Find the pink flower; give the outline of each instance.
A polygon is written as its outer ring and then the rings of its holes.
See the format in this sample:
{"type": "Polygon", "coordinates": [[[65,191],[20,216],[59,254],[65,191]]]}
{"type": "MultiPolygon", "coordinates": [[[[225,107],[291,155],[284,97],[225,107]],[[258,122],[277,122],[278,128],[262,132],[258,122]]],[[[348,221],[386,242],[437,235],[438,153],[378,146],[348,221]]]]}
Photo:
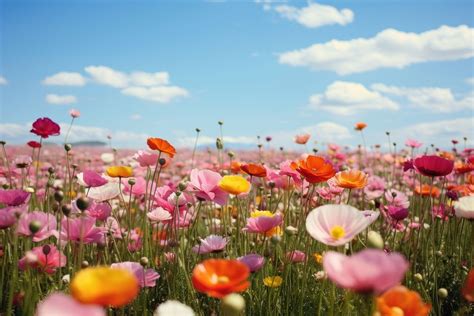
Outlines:
{"type": "Polygon", "coordinates": [[[379,212],[366,211],[362,212],[355,208],[349,205],[339,204],[328,204],[316,208],[309,213],[306,220],[306,228],[309,234],[315,239],[327,245],[334,246],[339,246],[351,241],[355,236],[364,230],[373,222],[377,219],[379,212]]]}
{"type": "Polygon", "coordinates": [[[81,217],[72,219],[68,218],[64,218],[61,222],[61,226],[60,239],[73,241],[78,243],[82,241],[85,244],[102,242],[105,236],[104,235],[106,229],[103,227],[96,227],[95,223],[96,219],[92,217],[86,216],[81,216],[81,217]]]}
{"type": "Polygon", "coordinates": [[[147,213],[147,216],[152,223],[164,222],[172,219],[171,213],[164,209],[160,207],[158,207],[152,211],[147,213]]]}
{"type": "Polygon", "coordinates": [[[39,118],[33,123],[32,127],[34,127],[29,131],[41,137],[46,139],[50,136],[58,136],[60,133],[60,126],[48,118],[39,118]]]}
{"type": "Polygon", "coordinates": [[[51,214],[38,211],[35,211],[30,213],[26,213],[21,216],[19,220],[17,230],[17,234],[25,236],[32,236],[32,239],[34,242],[38,242],[48,238],[56,233],[56,224],[57,224],[55,216],[51,214]],[[30,228],[30,224],[34,224],[39,226],[39,230],[37,232],[33,233],[30,228]]]}
{"type": "Polygon", "coordinates": [[[199,200],[213,201],[220,205],[224,205],[227,201],[228,195],[225,191],[221,190],[218,186],[219,182],[222,178],[220,174],[216,172],[209,170],[202,170],[192,169],[190,176],[190,184],[191,190],[198,191],[194,193],[199,200]]]}
{"type": "Polygon", "coordinates": [[[379,294],[399,284],[408,268],[409,264],[401,254],[397,253],[386,253],[382,250],[374,249],[366,249],[351,256],[346,256],[336,252],[330,251],[325,254],[323,258],[323,266],[328,278],[340,287],[361,293],[374,293],[379,294]]]}
{"type": "Polygon", "coordinates": [[[128,270],[135,275],[141,287],[156,287],[156,281],[161,277],[155,270],[151,269],[145,269],[140,263],[136,262],[121,262],[119,263],[115,263],[111,265],[112,268],[116,268],[128,270]]]}
{"type": "Polygon", "coordinates": [[[368,182],[365,188],[364,187],[364,192],[368,200],[373,200],[382,196],[386,187],[385,181],[384,179],[377,176],[371,176],[368,178],[368,182]]]}
{"type": "Polygon", "coordinates": [[[305,253],[299,250],[296,250],[288,252],[286,254],[287,261],[288,260],[294,263],[298,263],[303,262],[306,260],[306,256],[305,253]]]}
{"type": "Polygon", "coordinates": [[[408,147],[414,148],[418,148],[422,146],[423,145],[422,143],[417,141],[418,140],[408,139],[405,141],[405,145],[408,147]]]}
{"type": "Polygon", "coordinates": [[[81,114],[79,110],[73,109],[72,108],[69,112],[70,116],[75,119],[76,118],[80,117],[81,114]]]}
{"type": "Polygon", "coordinates": [[[83,316],[106,316],[105,310],[100,306],[96,305],[82,304],[77,301],[71,297],[62,293],[58,292],[51,294],[38,304],[35,316],[62,316],[66,315],[83,316]]]}
{"type": "Polygon", "coordinates": [[[18,265],[21,270],[26,270],[26,268],[34,268],[49,274],[55,273],[57,268],[64,267],[66,264],[67,259],[65,255],[59,251],[54,244],[45,245],[36,247],[31,250],[19,261],[18,265]]]}
{"type": "Polygon", "coordinates": [[[198,254],[203,254],[220,252],[224,249],[228,242],[228,240],[227,239],[217,235],[210,235],[204,239],[200,239],[201,243],[197,245],[192,248],[193,252],[197,253],[198,254]]]}
{"type": "Polygon", "coordinates": [[[146,192],[146,180],[142,177],[136,177],[135,179],[135,183],[132,187],[128,182],[128,180],[124,180],[122,181],[124,189],[124,193],[128,194],[132,194],[135,196],[143,196],[146,192]]]}
{"type": "Polygon", "coordinates": [[[15,212],[11,210],[14,210],[14,208],[3,208],[5,209],[0,209],[0,229],[4,229],[12,226],[15,224],[16,220],[15,212]]]}
{"type": "Polygon", "coordinates": [[[283,217],[281,213],[276,213],[272,216],[268,216],[262,215],[264,216],[253,217],[247,218],[246,227],[242,230],[252,233],[265,233],[269,232],[274,228],[280,225],[283,221],[283,217]]]}
{"type": "Polygon", "coordinates": [[[385,193],[385,197],[389,205],[395,206],[408,209],[408,208],[410,204],[407,196],[403,193],[399,191],[394,189],[390,189],[385,193]]]}
{"type": "Polygon", "coordinates": [[[408,209],[402,207],[391,205],[389,205],[387,209],[389,209],[387,211],[390,217],[395,220],[398,221],[405,219],[408,215],[408,209]]]}
{"type": "Polygon", "coordinates": [[[302,182],[300,174],[294,169],[291,166],[292,161],[290,160],[286,160],[279,164],[280,172],[278,173],[282,176],[286,176],[290,177],[297,186],[300,186],[302,182]]]}
{"type": "Polygon", "coordinates": [[[88,187],[99,187],[107,183],[108,183],[108,181],[96,172],[89,170],[85,170],[83,173],[82,177],[84,182],[85,182],[88,187]]]}
{"type": "Polygon", "coordinates": [[[27,202],[31,194],[25,191],[21,190],[11,189],[13,190],[0,190],[0,203],[6,204],[8,206],[17,206],[23,204],[27,202]]]}
{"type": "Polygon", "coordinates": [[[311,135],[307,133],[302,133],[304,134],[299,134],[294,137],[294,142],[298,144],[302,144],[302,145],[306,144],[311,136],[311,135]]]}
{"type": "Polygon", "coordinates": [[[92,201],[89,205],[86,211],[87,215],[88,215],[96,219],[101,221],[105,221],[110,215],[112,210],[111,206],[107,203],[103,203],[92,201]]]}
{"type": "Polygon", "coordinates": [[[251,272],[255,272],[261,269],[263,266],[265,262],[265,258],[263,256],[256,254],[249,254],[238,258],[238,260],[247,265],[249,268],[251,272]]]}
{"type": "Polygon", "coordinates": [[[135,155],[134,153],[133,159],[137,161],[140,165],[142,167],[154,167],[157,163],[158,158],[158,154],[154,153],[149,153],[151,152],[139,150],[135,155]]]}

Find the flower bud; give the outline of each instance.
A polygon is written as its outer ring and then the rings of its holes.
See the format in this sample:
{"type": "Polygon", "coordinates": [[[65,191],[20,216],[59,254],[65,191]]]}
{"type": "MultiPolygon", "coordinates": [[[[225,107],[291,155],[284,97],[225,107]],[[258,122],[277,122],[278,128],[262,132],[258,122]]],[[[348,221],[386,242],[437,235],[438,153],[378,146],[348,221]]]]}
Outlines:
{"type": "Polygon", "coordinates": [[[221,301],[221,311],[223,316],[237,316],[241,315],[241,314],[245,308],[245,301],[243,297],[239,294],[235,293],[233,293],[224,297],[221,301]]]}
{"type": "Polygon", "coordinates": [[[85,260],[83,262],[82,260],[81,267],[83,269],[84,269],[88,267],[89,267],[89,262],[85,260]]]}
{"type": "Polygon", "coordinates": [[[368,247],[378,249],[383,249],[384,245],[384,242],[381,236],[378,232],[374,231],[369,231],[367,237],[367,243],[368,247]]]}
{"type": "Polygon", "coordinates": [[[49,245],[45,245],[42,247],[42,251],[45,256],[47,256],[51,251],[51,247],[49,245]]]}
{"type": "Polygon", "coordinates": [[[273,244],[277,244],[281,242],[281,237],[278,235],[274,235],[271,237],[271,241],[273,244]]]}
{"type": "Polygon", "coordinates": [[[216,140],[216,147],[218,150],[222,150],[223,148],[223,144],[222,140],[218,137],[216,140]]]}
{"type": "Polygon", "coordinates": [[[81,197],[76,200],[76,204],[80,211],[81,209],[82,213],[84,211],[88,208],[89,204],[89,202],[88,198],[84,197],[81,197]]]}
{"type": "Polygon", "coordinates": [[[164,158],[160,158],[159,161],[160,166],[164,166],[166,163],[166,159],[164,158]]]}
{"type": "Polygon", "coordinates": [[[287,226],[285,229],[285,233],[287,233],[289,235],[296,235],[298,231],[298,229],[292,226],[287,226]]]}
{"type": "Polygon", "coordinates": [[[56,191],[54,194],[54,200],[59,203],[62,202],[62,201],[64,197],[64,195],[62,191],[56,191]]]}
{"type": "Polygon", "coordinates": [[[38,232],[42,227],[41,223],[39,221],[35,220],[34,220],[29,223],[29,229],[32,234],[34,234],[38,232]]]}
{"type": "Polygon", "coordinates": [[[64,147],[65,151],[68,152],[72,149],[72,145],[70,144],[65,144],[64,147]]]}
{"type": "Polygon", "coordinates": [[[67,217],[70,215],[71,211],[71,207],[68,205],[63,205],[61,208],[62,213],[67,217]]]}
{"type": "Polygon", "coordinates": [[[148,266],[149,262],[148,258],[147,257],[143,257],[140,259],[140,263],[142,267],[144,267],[148,266]]]}
{"type": "Polygon", "coordinates": [[[448,297],[448,292],[446,288],[441,288],[439,289],[438,290],[438,296],[443,299],[448,297]]]}
{"type": "Polygon", "coordinates": [[[420,273],[416,273],[414,276],[415,280],[420,281],[424,280],[423,279],[423,277],[420,273]]]}
{"type": "Polygon", "coordinates": [[[131,187],[132,186],[136,184],[136,180],[134,178],[130,178],[128,179],[128,183],[131,187]]]}

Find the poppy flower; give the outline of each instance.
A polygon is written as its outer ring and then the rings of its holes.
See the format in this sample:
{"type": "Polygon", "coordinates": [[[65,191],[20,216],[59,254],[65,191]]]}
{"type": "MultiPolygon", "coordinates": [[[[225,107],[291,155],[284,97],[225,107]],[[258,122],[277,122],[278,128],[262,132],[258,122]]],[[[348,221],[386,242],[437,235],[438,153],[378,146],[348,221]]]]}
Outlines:
{"type": "Polygon", "coordinates": [[[275,287],[280,287],[283,281],[283,279],[279,276],[268,276],[270,277],[265,277],[263,280],[264,285],[268,287],[277,288],[275,287]]]}
{"type": "Polygon", "coordinates": [[[27,145],[32,148],[41,148],[41,144],[38,142],[34,141],[31,141],[27,142],[27,145]]]}
{"type": "Polygon", "coordinates": [[[237,175],[227,175],[223,177],[222,178],[218,184],[219,188],[228,193],[236,195],[249,192],[250,188],[250,184],[246,179],[241,176],[237,175]]]}
{"type": "Polygon", "coordinates": [[[62,252],[57,249],[55,245],[51,244],[50,245],[46,245],[35,247],[26,254],[18,263],[20,270],[26,270],[26,268],[34,268],[40,271],[42,271],[48,274],[52,274],[56,272],[57,268],[64,267],[66,264],[67,258],[62,252]],[[29,260],[33,256],[35,260],[29,260]]]}
{"type": "Polygon", "coordinates": [[[76,315],[99,316],[106,316],[107,314],[105,310],[101,306],[97,305],[81,304],[71,297],[65,294],[58,292],[54,292],[56,293],[51,294],[38,304],[35,315],[38,316],[65,315],[76,315]]]}
{"type": "Polygon", "coordinates": [[[241,165],[242,165],[241,163],[236,161],[232,161],[230,166],[230,170],[231,170],[233,174],[237,174],[241,172],[241,165]]]}
{"type": "Polygon", "coordinates": [[[79,110],[73,109],[72,108],[69,112],[70,116],[74,119],[80,117],[81,114],[79,110]]]}
{"type": "Polygon", "coordinates": [[[457,162],[454,166],[455,172],[458,174],[464,174],[470,172],[474,170],[474,165],[473,163],[469,163],[457,162]]]}
{"type": "Polygon", "coordinates": [[[446,176],[452,172],[454,167],[454,161],[450,160],[434,155],[425,155],[415,159],[413,163],[414,168],[421,174],[430,177],[446,176]]]}
{"type": "Polygon", "coordinates": [[[238,258],[238,260],[242,262],[248,266],[251,272],[255,272],[261,269],[263,266],[265,262],[265,258],[263,256],[256,254],[249,254],[238,258]]]}
{"type": "Polygon", "coordinates": [[[71,282],[70,288],[72,296],[79,302],[87,304],[95,304],[105,306],[111,306],[118,307],[126,305],[135,299],[139,291],[139,283],[135,275],[126,269],[122,269],[105,267],[92,267],[81,270],[76,274],[71,282]]]}
{"type": "Polygon", "coordinates": [[[134,274],[137,279],[139,283],[140,287],[156,287],[156,282],[161,276],[153,269],[146,269],[138,262],[127,262],[121,262],[112,264],[110,268],[119,269],[124,269],[129,271],[134,274]]]}
{"type": "Polygon", "coordinates": [[[414,192],[419,195],[424,196],[431,196],[436,198],[439,197],[440,193],[440,191],[437,187],[428,185],[429,184],[423,184],[421,187],[421,189],[419,185],[414,186],[416,187],[415,188],[414,192]]]}
{"type": "Polygon", "coordinates": [[[94,171],[90,170],[86,170],[82,173],[82,177],[85,184],[89,187],[99,187],[109,182],[99,174],[94,171]]]}
{"type": "Polygon", "coordinates": [[[367,127],[367,124],[363,122],[359,122],[355,124],[354,129],[358,131],[361,131],[367,127]]]}
{"type": "Polygon", "coordinates": [[[368,175],[361,171],[357,170],[349,170],[347,171],[343,171],[336,173],[335,178],[337,186],[348,189],[361,189],[365,187],[367,183],[368,179],[368,175]]]}
{"type": "Polygon", "coordinates": [[[195,190],[195,194],[198,199],[202,200],[213,201],[220,205],[226,204],[228,196],[228,194],[219,188],[218,184],[222,178],[220,174],[216,172],[209,170],[204,169],[204,170],[193,169],[190,174],[190,182],[189,187],[191,190],[195,190]]]}
{"type": "Polygon", "coordinates": [[[38,118],[32,125],[33,128],[29,131],[43,138],[47,138],[50,136],[58,136],[60,133],[60,126],[49,118],[38,118]]]}
{"type": "Polygon", "coordinates": [[[106,172],[108,176],[113,177],[127,178],[132,176],[133,174],[133,170],[131,167],[125,166],[111,166],[106,169],[106,172]]]}
{"type": "Polygon", "coordinates": [[[258,177],[266,177],[267,173],[267,170],[261,165],[249,163],[250,164],[245,164],[240,167],[242,171],[251,176],[258,177]]]}
{"type": "Polygon", "coordinates": [[[376,297],[377,310],[381,316],[397,316],[401,315],[408,316],[428,316],[432,307],[428,304],[424,303],[421,297],[416,291],[412,291],[403,286],[396,286],[377,298],[376,297]]]}
{"type": "Polygon", "coordinates": [[[0,202],[9,206],[18,206],[28,202],[30,195],[31,194],[27,192],[22,190],[17,189],[5,190],[1,190],[0,188],[0,202]]]}
{"type": "Polygon", "coordinates": [[[255,211],[251,213],[251,217],[247,219],[246,225],[243,230],[252,233],[257,233],[264,234],[269,237],[276,235],[281,235],[281,231],[280,226],[283,221],[283,216],[280,212],[274,213],[269,212],[271,211],[255,211]]]}
{"type": "Polygon", "coordinates": [[[336,172],[331,163],[326,162],[326,161],[323,157],[310,155],[305,159],[297,162],[293,162],[291,165],[292,168],[300,173],[308,182],[313,184],[327,181],[334,176],[336,172]]]}
{"type": "Polygon", "coordinates": [[[208,259],[195,266],[192,273],[192,282],[195,289],[199,292],[205,293],[209,296],[217,298],[221,298],[233,292],[244,292],[251,284],[246,280],[249,277],[250,271],[247,265],[237,260],[215,259],[208,259]]]}
{"type": "Polygon", "coordinates": [[[150,149],[159,151],[166,154],[171,158],[173,158],[176,153],[176,151],[174,147],[167,141],[163,139],[159,138],[147,138],[147,143],[150,149]]]}
{"type": "Polygon", "coordinates": [[[307,143],[311,136],[310,134],[305,133],[303,134],[295,135],[294,140],[295,143],[303,145],[307,143]]]}
{"type": "Polygon", "coordinates": [[[474,302],[474,268],[471,268],[470,272],[469,272],[463,287],[462,290],[462,294],[464,298],[470,302],[474,302]]]}

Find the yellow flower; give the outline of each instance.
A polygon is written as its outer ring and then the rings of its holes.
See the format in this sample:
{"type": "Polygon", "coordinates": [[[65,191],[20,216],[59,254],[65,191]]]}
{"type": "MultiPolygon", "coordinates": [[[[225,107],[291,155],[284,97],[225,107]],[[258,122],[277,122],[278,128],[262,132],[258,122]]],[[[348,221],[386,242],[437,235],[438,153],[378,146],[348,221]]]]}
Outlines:
{"type": "Polygon", "coordinates": [[[262,211],[256,210],[250,214],[252,218],[261,217],[259,216],[273,217],[274,215],[274,214],[267,210],[262,211]]]}
{"type": "Polygon", "coordinates": [[[70,288],[72,296],[79,302],[87,304],[96,304],[104,306],[111,306],[118,307],[123,306],[134,300],[137,295],[139,290],[139,286],[137,278],[132,273],[127,270],[107,267],[91,267],[79,271],[74,277],[71,283],[70,288]]]}
{"type": "Polygon", "coordinates": [[[219,185],[218,183],[219,188],[228,193],[236,195],[243,193],[247,193],[250,189],[250,184],[246,179],[241,176],[237,175],[226,175],[220,180],[219,185]]]}
{"type": "Polygon", "coordinates": [[[323,256],[322,255],[318,253],[314,253],[313,256],[316,262],[320,264],[322,263],[323,256]]]}
{"type": "Polygon", "coordinates": [[[263,281],[265,286],[275,288],[281,286],[283,279],[279,276],[271,276],[264,278],[264,280],[263,281]]]}
{"type": "Polygon", "coordinates": [[[132,176],[133,174],[133,170],[131,167],[125,166],[111,166],[106,169],[106,172],[108,176],[113,177],[127,178],[132,176]]]}
{"type": "MultiPolygon", "coordinates": [[[[251,218],[254,218],[263,216],[268,217],[274,217],[275,214],[267,210],[265,210],[261,211],[257,210],[250,213],[251,218]]],[[[269,237],[276,235],[280,236],[283,235],[283,232],[280,226],[276,226],[265,233],[266,236],[269,237]]]]}

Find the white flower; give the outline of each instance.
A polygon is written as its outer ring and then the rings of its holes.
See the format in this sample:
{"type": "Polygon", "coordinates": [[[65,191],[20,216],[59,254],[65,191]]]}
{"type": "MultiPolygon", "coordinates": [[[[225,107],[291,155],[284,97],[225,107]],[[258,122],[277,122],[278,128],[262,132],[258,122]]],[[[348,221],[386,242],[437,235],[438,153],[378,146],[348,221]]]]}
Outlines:
{"type": "Polygon", "coordinates": [[[168,300],[158,306],[153,315],[156,316],[177,316],[175,315],[184,316],[194,316],[195,314],[193,310],[188,306],[178,301],[172,300],[168,300]]]}
{"type": "Polygon", "coordinates": [[[460,198],[454,204],[455,213],[456,217],[471,219],[474,219],[474,196],[466,196],[460,198]]]}

